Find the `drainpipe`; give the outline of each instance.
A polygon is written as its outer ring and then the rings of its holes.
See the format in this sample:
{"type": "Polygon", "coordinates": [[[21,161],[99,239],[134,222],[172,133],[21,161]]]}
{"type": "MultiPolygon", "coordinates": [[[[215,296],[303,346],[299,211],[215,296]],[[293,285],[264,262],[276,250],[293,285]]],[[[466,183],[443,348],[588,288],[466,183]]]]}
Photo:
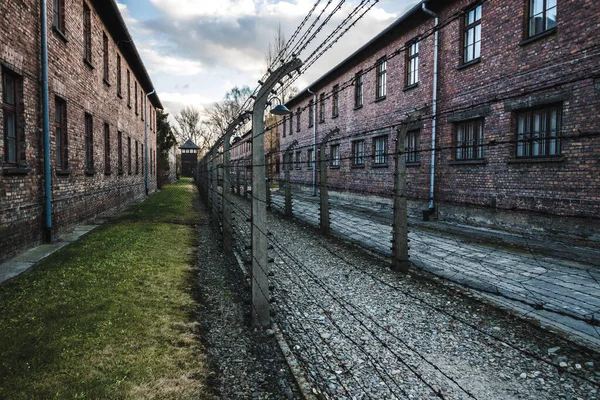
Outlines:
{"type": "Polygon", "coordinates": [[[145,118],[145,150],[145,190],[147,196],[149,193],[148,171],[149,161],[148,137],[148,100],[151,95],[155,93],[155,89],[146,95],[146,103],[144,108],[145,118]]]}
{"type": "Polygon", "coordinates": [[[439,34],[438,30],[439,18],[437,14],[427,8],[426,1],[422,1],[422,11],[430,15],[435,18],[434,50],[434,73],[433,86],[432,109],[432,132],[431,147],[432,151],[431,156],[430,179],[430,200],[429,209],[431,214],[435,209],[434,195],[435,183],[435,157],[437,116],[437,97],[438,75],[438,54],[439,34]]]}
{"type": "Polygon", "coordinates": [[[313,159],[313,175],[312,179],[313,191],[313,196],[316,196],[317,192],[316,185],[317,174],[316,173],[316,165],[317,143],[316,121],[317,101],[317,95],[308,88],[307,91],[314,96],[313,101],[313,159]]]}
{"type": "Polygon", "coordinates": [[[42,75],[42,98],[43,140],[44,162],[44,177],[45,199],[45,216],[44,229],[45,239],[48,243],[52,241],[52,199],[51,176],[50,147],[49,105],[48,63],[47,22],[47,0],[41,0],[40,4],[41,8],[41,53],[42,75]]]}

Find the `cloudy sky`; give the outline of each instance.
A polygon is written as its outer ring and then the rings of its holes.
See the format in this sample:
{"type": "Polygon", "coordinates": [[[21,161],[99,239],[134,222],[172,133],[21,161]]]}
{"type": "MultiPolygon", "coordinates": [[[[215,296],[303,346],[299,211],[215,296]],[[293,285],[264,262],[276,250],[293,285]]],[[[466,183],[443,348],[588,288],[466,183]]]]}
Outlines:
{"type": "MultiPolygon", "coordinates": [[[[123,15],[167,112],[174,114],[185,105],[203,107],[222,99],[225,93],[233,87],[247,85],[254,89],[265,68],[265,53],[280,24],[286,39],[290,37],[312,7],[316,0],[117,0],[123,15]]],[[[296,85],[301,89],[342,60],[390,24],[418,1],[412,0],[381,0],[346,35],[297,81],[296,85]]],[[[328,24],[333,29],[356,5],[359,0],[346,0],[343,7],[328,24]]],[[[333,8],[339,1],[333,0],[328,9],[333,8]]],[[[317,36],[315,43],[324,36],[317,36]]]]}

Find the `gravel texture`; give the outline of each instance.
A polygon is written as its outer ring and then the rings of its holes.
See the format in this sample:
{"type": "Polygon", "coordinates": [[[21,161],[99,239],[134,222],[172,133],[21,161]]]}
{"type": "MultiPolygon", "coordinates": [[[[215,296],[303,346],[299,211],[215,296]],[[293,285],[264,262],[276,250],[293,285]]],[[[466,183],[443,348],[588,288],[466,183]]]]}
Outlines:
{"type": "Polygon", "coordinates": [[[199,303],[198,318],[203,328],[202,335],[209,364],[212,370],[211,388],[215,399],[297,399],[301,398],[292,375],[274,337],[263,330],[257,330],[251,327],[250,314],[250,297],[247,283],[234,258],[225,256],[221,249],[219,240],[210,227],[205,224],[198,227],[198,248],[197,259],[199,287],[198,291],[199,303]]]}
{"type": "MultiPolygon", "coordinates": [[[[393,273],[384,261],[340,240],[322,237],[315,228],[296,222],[284,220],[272,212],[268,218],[273,262],[270,266],[274,317],[319,398],[346,399],[575,399],[599,399],[600,381],[599,356],[538,328],[479,302],[439,283],[436,278],[416,270],[406,277],[393,273]]],[[[244,258],[249,259],[247,247],[249,235],[248,202],[235,198],[237,248],[244,258]]]]}

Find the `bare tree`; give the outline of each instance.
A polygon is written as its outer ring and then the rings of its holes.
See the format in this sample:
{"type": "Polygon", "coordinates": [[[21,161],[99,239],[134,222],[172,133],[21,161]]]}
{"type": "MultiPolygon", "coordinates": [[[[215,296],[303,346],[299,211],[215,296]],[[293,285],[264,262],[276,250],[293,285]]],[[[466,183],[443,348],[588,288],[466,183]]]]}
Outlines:
{"type": "Polygon", "coordinates": [[[222,136],[229,124],[243,111],[242,108],[246,100],[252,93],[251,89],[247,86],[240,87],[242,88],[235,87],[225,94],[224,100],[215,103],[205,110],[203,128],[216,137],[222,136]]]}
{"type": "Polygon", "coordinates": [[[198,109],[192,106],[186,106],[179,113],[174,116],[178,126],[173,128],[175,135],[180,143],[182,144],[189,139],[200,147],[200,155],[212,147],[219,135],[208,127],[202,120],[201,113],[198,109]]]}
{"type": "MultiPolygon", "coordinates": [[[[269,45],[265,57],[266,69],[275,70],[277,67],[277,61],[281,60],[280,56],[286,49],[287,45],[287,41],[281,27],[280,22],[272,41],[269,45]]],[[[282,103],[284,103],[296,95],[299,91],[297,87],[289,87],[284,89],[279,93],[279,97],[282,103]]]]}

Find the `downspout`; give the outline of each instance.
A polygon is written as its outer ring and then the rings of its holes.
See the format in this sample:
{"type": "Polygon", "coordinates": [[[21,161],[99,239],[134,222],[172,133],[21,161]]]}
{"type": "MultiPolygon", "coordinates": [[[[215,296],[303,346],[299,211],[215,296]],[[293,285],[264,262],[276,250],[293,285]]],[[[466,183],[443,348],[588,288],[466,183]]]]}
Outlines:
{"type": "Polygon", "coordinates": [[[52,242],[52,199],[51,176],[50,147],[49,105],[48,62],[47,21],[47,0],[41,0],[40,4],[41,8],[41,53],[42,75],[42,100],[43,140],[44,162],[44,177],[45,199],[45,221],[44,226],[45,242],[52,242]]]}
{"type": "Polygon", "coordinates": [[[149,97],[156,92],[155,88],[154,90],[146,95],[146,104],[144,105],[145,121],[145,190],[147,196],[149,193],[148,171],[149,161],[148,137],[148,101],[149,97]]]}
{"type": "Polygon", "coordinates": [[[435,185],[435,172],[436,138],[437,116],[437,109],[438,65],[438,56],[439,34],[438,30],[439,18],[437,14],[427,8],[426,0],[422,2],[422,11],[435,18],[435,24],[434,28],[435,32],[434,37],[434,72],[433,85],[432,108],[432,128],[431,151],[430,183],[430,202],[429,207],[430,213],[433,213],[435,209],[434,193],[435,185]]]}
{"type": "Polygon", "coordinates": [[[313,175],[312,179],[313,191],[313,196],[317,196],[316,181],[317,177],[316,170],[317,170],[316,165],[317,146],[316,117],[317,106],[316,105],[317,99],[317,95],[308,88],[308,93],[313,94],[313,152],[313,175]]]}

